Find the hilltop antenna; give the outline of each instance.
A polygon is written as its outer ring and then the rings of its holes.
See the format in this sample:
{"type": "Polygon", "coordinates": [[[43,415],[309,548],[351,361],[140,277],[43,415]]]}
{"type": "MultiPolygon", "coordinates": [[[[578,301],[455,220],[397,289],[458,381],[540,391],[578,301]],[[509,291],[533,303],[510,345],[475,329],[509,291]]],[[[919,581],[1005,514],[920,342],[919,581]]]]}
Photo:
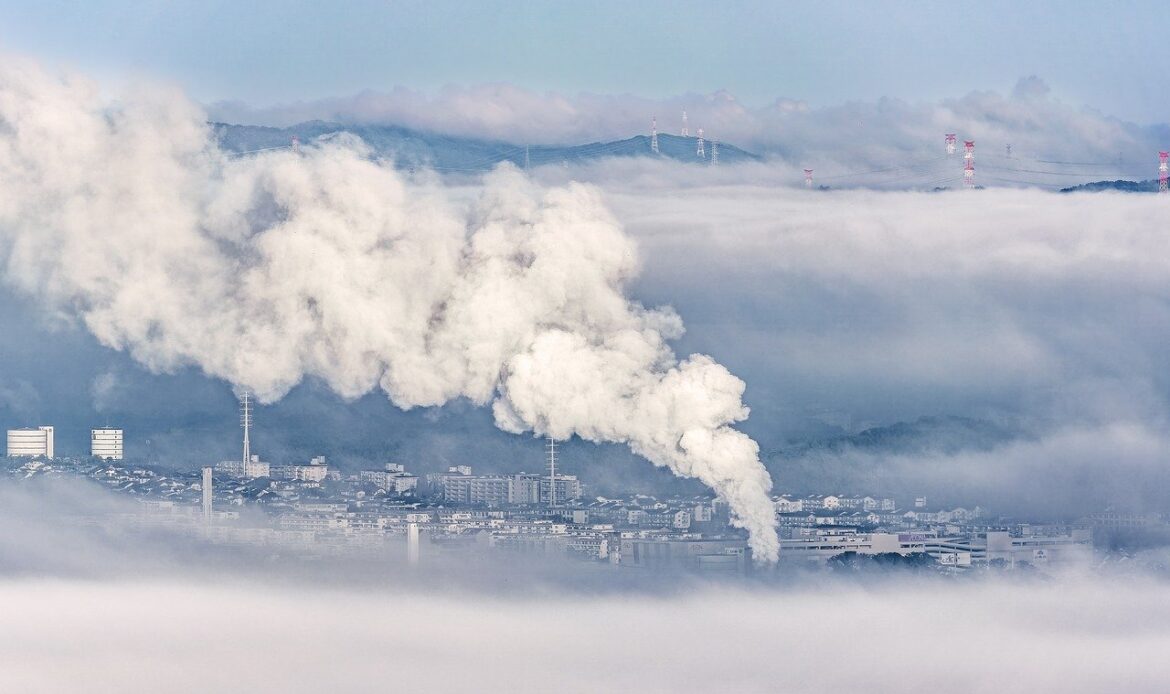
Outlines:
{"type": "Polygon", "coordinates": [[[300,141],[298,135],[292,135],[290,144],[293,154],[299,154],[300,150],[300,141]]]}
{"type": "Polygon", "coordinates": [[[689,137],[689,131],[687,111],[683,110],[682,117],[682,121],[681,136],[685,137],[689,137]]]}
{"type": "Polygon", "coordinates": [[[548,503],[550,508],[556,508],[556,502],[556,441],[551,435],[547,439],[549,480],[550,483],[548,503]]]}
{"type": "Polygon", "coordinates": [[[530,166],[529,145],[526,144],[525,148],[524,161],[524,169],[526,172],[529,171],[530,166]]]}
{"type": "Polygon", "coordinates": [[[1164,151],[1159,151],[1159,193],[1166,193],[1168,189],[1168,182],[1170,182],[1170,175],[1168,175],[1168,158],[1170,158],[1170,152],[1164,151]]]}
{"type": "Polygon", "coordinates": [[[968,188],[974,188],[974,176],[975,172],[974,165],[974,141],[965,141],[965,151],[964,158],[965,162],[964,173],[964,185],[968,188]]]}
{"type": "Polygon", "coordinates": [[[240,422],[244,432],[243,437],[243,462],[246,467],[250,459],[250,431],[252,424],[252,410],[249,393],[245,391],[242,396],[240,408],[240,422]]]}
{"type": "Polygon", "coordinates": [[[712,154],[711,163],[714,167],[718,165],[718,141],[712,141],[712,154]]]}
{"type": "Polygon", "coordinates": [[[705,151],[703,135],[703,129],[699,128],[697,132],[697,143],[696,156],[704,159],[706,158],[705,151]]]}
{"type": "Polygon", "coordinates": [[[658,135],[657,131],[656,118],[652,118],[651,129],[651,139],[650,146],[653,153],[658,154],[659,150],[658,135]]]}
{"type": "Polygon", "coordinates": [[[946,152],[947,156],[955,154],[956,148],[956,134],[952,133],[946,133],[945,138],[946,152]]]}
{"type": "Polygon", "coordinates": [[[805,186],[807,188],[813,188],[813,169],[806,168],[802,171],[804,172],[805,186]]]}
{"type": "Polygon", "coordinates": [[[1010,159],[1011,157],[1012,159],[1012,147],[1010,143],[1006,145],[1006,158],[1010,159]]]}

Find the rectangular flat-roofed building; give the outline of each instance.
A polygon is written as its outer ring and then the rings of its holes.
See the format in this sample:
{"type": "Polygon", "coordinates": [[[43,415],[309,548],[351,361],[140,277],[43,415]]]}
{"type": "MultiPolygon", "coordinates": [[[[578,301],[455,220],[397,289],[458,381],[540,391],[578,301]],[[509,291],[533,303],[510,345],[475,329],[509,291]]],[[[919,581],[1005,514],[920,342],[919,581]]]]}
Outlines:
{"type": "Polygon", "coordinates": [[[50,458],[54,457],[54,429],[51,425],[32,428],[22,428],[7,431],[7,456],[12,457],[36,457],[41,456],[50,458]]]}
{"type": "Polygon", "coordinates": [[[123,430],[111,428],[99,428],[91,430],[91,456],[109,460],[122,460],[124,455],[123,446],[123,430]]]}

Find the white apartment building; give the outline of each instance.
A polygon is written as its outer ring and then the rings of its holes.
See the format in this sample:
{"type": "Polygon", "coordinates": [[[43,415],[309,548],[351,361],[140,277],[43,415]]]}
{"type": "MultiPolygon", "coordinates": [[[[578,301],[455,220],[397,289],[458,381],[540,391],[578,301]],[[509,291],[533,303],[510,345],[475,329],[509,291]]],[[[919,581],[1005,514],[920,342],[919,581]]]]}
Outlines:
{"type": "Polygon", "coordinates": [[[50,426],[42,426],[34,428],[22,428],[7,431],[7,457],[36,457],[41,456],[49,458],[54,457],[54,428],[50,426]]]}
{"type": "Polygon", "coordinates": [[[124,456],[123,443],[123,430],[111,428],[99,428],[91,430],[91,456],[109,460],[122,460],[124,456]]]}

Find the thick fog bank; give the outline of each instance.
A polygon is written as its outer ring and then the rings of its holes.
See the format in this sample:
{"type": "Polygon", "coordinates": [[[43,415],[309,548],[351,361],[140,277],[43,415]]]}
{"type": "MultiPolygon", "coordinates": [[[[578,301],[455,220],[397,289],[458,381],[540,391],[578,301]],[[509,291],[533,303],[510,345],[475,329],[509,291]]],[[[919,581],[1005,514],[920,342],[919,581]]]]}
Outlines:
{"type": "Polygon", "coordinates": [[[644,691],[815,692],[854,689],[877,692],[1157,691],[1170,675],[1170,586],[1138,580],[1124,583],[1087,582],[818,590],[778,593],[711,591],[674,598],[491,598],[395,592],[345,592],[183,582],[106,583],[6,581],[0,584],[0,607],[7,626],[0,638],[0,688],[6,691],[71,692],[333,691],[374,692],[393,690],[524,692],[644,691]]]}
{"type": "Polygon", "coordinates": [[[903,432],[885,432],[768,458],[779,485],[825,492],[928,493],[1017,513],[1074,513],[1107,502],[1145,510],[1165,510],[1157,489],[1165,489],[1170,397],[1164,346],[1170,339],[1170,238],[1163,231],[1168,199],[1151,195],[1060,195],[1035,191],[987,190],[930,194],[784,190],[742,182],[674,189],[671,178],[638,177],[596,170],[609,205],[641,245],[647,268],[633,290],[647,302],[668,295],[689,324],[683,350],[717,349],[723,362],[746,378],[753,417],[746,430],[775,449],[785,449],[784,439],[849,437],[876,427],[943,415],[976,420],[960,433],[946,423],[918,426],[914,442],[903,432]]]}

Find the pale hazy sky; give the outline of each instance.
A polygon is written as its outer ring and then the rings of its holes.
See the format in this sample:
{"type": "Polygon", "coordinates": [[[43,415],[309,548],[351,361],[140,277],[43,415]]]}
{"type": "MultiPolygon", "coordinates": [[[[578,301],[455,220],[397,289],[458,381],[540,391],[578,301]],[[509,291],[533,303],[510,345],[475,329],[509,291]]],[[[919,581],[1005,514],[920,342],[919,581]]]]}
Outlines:
{"type": "Polygon", "coordinates": [[[264,0],[244,3],[213,0],[161,3],[140,0],[0,2],[0,48],[72,66],[113,79],[142,74],[176,81],[201,101],[237,99],[258,105],[406,86],[429,89],[452,83],[508,82],[531,89],[629,93],[652,97],[727,89],[751,105],[761,105],[778,96],[805,99],[816,105],[889,96],[930,99],[981,89],[1009,90],[1019,76],[1043,76],[1058,97],[1143,123],[1166,122],[1170,98],[1163,75],[1170,46],[1170,4],[1163,2],[1022,2],[936,3],[643,1],[639,2],[441,2],[352,0],[340,3],[264,0]]]}

